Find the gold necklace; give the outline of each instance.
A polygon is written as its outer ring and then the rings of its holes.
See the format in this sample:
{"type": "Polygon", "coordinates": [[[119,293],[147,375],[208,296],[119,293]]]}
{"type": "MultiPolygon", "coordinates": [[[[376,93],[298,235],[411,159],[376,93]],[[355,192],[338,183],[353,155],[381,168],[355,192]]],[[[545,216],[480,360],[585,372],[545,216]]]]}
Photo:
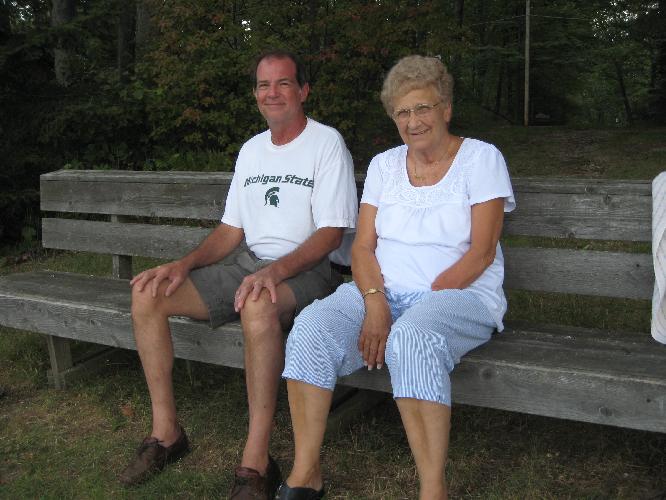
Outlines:
{"type": "MultiPolygon", "coordinates": [[[[417,164],[420,164],[425,167],[426,165],[417,160],[415,156],[412,157],[413,163],[412,174],[414,179],[417,181],[424,181],[427,177],[422,175],[420,176],[418,175],[417,164]]],[[[442,160],[447,156],[449,152],[450,146],[449,146],[441,157],[437,160],[429,164],[431,167],[435,167],[439,165],[442,160]]]]}

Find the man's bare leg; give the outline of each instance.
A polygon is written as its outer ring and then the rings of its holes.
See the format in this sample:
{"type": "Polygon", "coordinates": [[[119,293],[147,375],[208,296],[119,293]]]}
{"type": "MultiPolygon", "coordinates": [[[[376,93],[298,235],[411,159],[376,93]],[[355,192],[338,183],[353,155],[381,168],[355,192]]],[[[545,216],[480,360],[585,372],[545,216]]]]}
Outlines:
{"type": "Polygon", "coordinates": [[[272,304],[268,290],[264,289],[256,302],[248,299],[241,310],[241,320],[245,342],[245,368],[249,410],[249,431],[241,462],[242,466],[257,470],[260,474],[265,475],[268,462],[268,451],[276,405],[280,376],[284,366],[284,350],[283,331],[291,322],[296,306],[296,299],[290,288],[282,282],[277,288],[277,302],[272,304]]]}
{"type": "Polygon", "coordinates": [[[168,297],[163,294],[170,281],[163,280],[158,289],[157,297],[152,297],[150,287],[146,286],[141,292],[135,286],[132,290],[132,320],[137,348],[142,364],[151,400],[153,422],[151,436],[160,439],[165,447],[171,445],[179,436],[172,379],[173,359],[173,345],[168,320],[169,316],[180,315],[202,320],[208,319],[209,315],[207,307],[189,277],[168,297]]]}

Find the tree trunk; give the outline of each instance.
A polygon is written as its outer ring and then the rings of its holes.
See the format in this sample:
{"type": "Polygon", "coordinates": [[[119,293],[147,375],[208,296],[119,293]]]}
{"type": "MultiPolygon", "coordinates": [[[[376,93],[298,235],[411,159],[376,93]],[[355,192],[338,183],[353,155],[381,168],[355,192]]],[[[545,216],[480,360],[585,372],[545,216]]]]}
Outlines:
{"type": "MultiPolygon", "coordinates": [[[[649,90],[648,107],[648,113],[651,120],[657,124],[666,124],[666,37],[662,36],[656,42],[655,52],[652,63],[652,83],[649,90]]],[[[658,3],[658,16],[659,24],[662,28],[662,33],[666,32],[666,0],[660,0],[658,3]]]]}
{"type": "Polygon", "coordinates": [[[135,60],[141,60],[146,52],[148,52],[148,47],[151,41],[158,31],[155,20],[154,3],[152,0],[137,0],[136,5],[136,24],[135,47],[135,60]]]}
{"type": "MultiPolygon", "coordinates": [[[[456,38],[462,47],[463,33],[464,9],[464,0],[455,0],[454,5],[454,15],[456,20],[458,31],[456,38]]],[[[460,77],[461,59],[460,53],[456,53],[453,57],[451,63],[452,71],[460,77]]]]}
{"type": "Polygon", "coordinates": [[[309,36],[310,40],[309,41],[310,44],[308,58],[308,75],[310,82],[315,82],[316,80],[319,67],[319,64],[315,64],[313,60],[315,56],[319,54],[320,50],[320,41],[317,29],[318,14],[318,10],[320,2],[317,0],[309,0],[308,5],[308,22],[310,31],[309,36]]]}
{"type": "Polygon", "coordinates": [[[32,16],[32,20],[34,28],[42,28],[46,29],[49,25],[49,3],[42,0],[31,0],[28,2],[32,16]]]}
{"type": "Polygon", "coordinates": [[[117,66],[120,82],[127,82],[132,71],[133,67],[135,51],[135,33],[136,7],[133,1],[129,0],[122,3],[121,8],[118,26],[117,51],[117,66]]]}
{"type": "Polygon", "coordinates": [[[503,81],[505,70],[505,65],[504,61],[501,61],[498,73],[498,78],[496,90],[494,110],[495,114],[501,114],[501,101],[503,85],[503,81]]]}
{"type": "MultiPolygon", "coordinates": [[[[68,87],[71,83],[72,77],[72,57],[71,52],[64,48],[60,39],[56,44],[54,51],[54,65],[56,80],[58,84],[64,87],[68,87]]],[[[53,7],[51,13],[51,27],[57,27],[63,25],[73,20],[76,11],[75,0],[52,0],[53,7]]]]}
{"type": "Polygon", "coordinates": [[[623,102],[628,123],[631,124],[633,121],[632,113],[626,90],[624,79],[623,70],[622,66],[620,62],[614,59],[613,63],[616,71],[616,75],[621,95],[623,102]]]}
{"type": "MultiPolygon", "coordinates": [[[[487,56],[482,52],[477,52],[474,62],[474,93],[479,101],[483,103],[485,96],[484,88],[486,84],[486,78],[488,65],[487,56]]],[[[486,47],[488,39],[488,33],[486,25],[486,3],[482,1],[477,3],[477,10],[475,22],[479,23],[477,29],[478,30],[479,44],[482,47],[486,47]]]]}
{"type": "Polygon", "coordinates": [[[8,4],[4,1],[0,1],[0,43],[5,41],[11,37],[11,28],[9,8],[8,4]]]}
{"type": "Polygon", "coordinates": [[[455,12],[455,17],[457,21],[458,28],[462,28],[463,24],[464,16],[464,0],[455,0],[455,4],[454,8],[455,12]]]}

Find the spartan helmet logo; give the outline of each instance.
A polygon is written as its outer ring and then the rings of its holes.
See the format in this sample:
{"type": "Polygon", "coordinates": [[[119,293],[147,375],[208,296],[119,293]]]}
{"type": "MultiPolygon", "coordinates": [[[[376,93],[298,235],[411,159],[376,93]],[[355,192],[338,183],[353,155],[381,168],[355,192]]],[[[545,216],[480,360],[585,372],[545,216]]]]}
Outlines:
{"type": "Polygon", "coordinates": [[[279,187],[273,187],[269,189],[268,189],[266,193],[265,194],[265,205],[270,204],[271,206],[278,207],[279,201],[278,193],[280,189],[279,187]]]}

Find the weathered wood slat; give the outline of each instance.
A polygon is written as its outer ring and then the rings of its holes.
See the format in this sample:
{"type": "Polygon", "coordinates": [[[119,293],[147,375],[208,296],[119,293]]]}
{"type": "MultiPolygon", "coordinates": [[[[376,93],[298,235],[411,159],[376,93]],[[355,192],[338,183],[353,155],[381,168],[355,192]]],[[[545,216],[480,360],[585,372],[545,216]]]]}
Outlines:
{"type": "MultiPolygon", "coordinates": [[[[513,182],[518,209],[507,216],[504,233],[508,235],[528,235],[545,237],[637,241],[651,241],[651,194],[649,181],[622,181],[561,179],[515,178],[513,182]]],[[[42,210],[49,211],[219,220],[224,210],[224,202],[232,174],[225,172],[153,172],[99,171],[59,171],[41,176],[41,196],[42,210]]],[[[363,188],[364,175],[356,175],[359,193],[363,188]]]]}
{"type": "MultiPolygon", "coordinates": [[[[136,349],[132,332],[130,312],[130,295],[127,281],[108,278],[98,278],[70,273],[53,273],[40,272],[6,276],[0,279],[0,323],[9,327],[50,334],[61,337],[129,349],[136,349]]],[[[242,332],[239,323],[232,323],[212,332],[207,323],[181,318],[172,318],[170,322],[173,335],[174,352],[177,357],[239,368],[243,368],[243,347],[242,332]]]]}
{"type": "MultiPolygon", "coordinates": [[[[507,363],[533,362],[547,370],[557,366],[565,366],[602,373],[616,370],[616,363],[607,362],[608,355],[623,360],[621,370],[629,377],[651,377],[666,380],[666,364],[659,361],[666,359],[666,348],[657,343],[646,333],[608,332],[592,329],[575,328],[560,325],[544,327],[536,331],[525,323],[518,323],[501,334],[496,334],[491,342],[492,348],[482,347],[473,352],[477,359],[490,359],[500,357],[507,363]],[[543,353],[552,350],[542,359],[532,354],[536,349],[543,353]]],[[[19,298],[26,301],[51,302],[102,311],[129,313],[131,300],[128,281],[71,273],[39,271],[5,276],[0,279],[0,298],[19,298]]],[[[191,322],[202,327],[205,332],[209,331],[206,322],[191,322]]],[[[229,327],[236,331],[239,327],[235,322],[229,327]]],[[[58,332],[58,335],[67,337],[66,332],[58,332]]],[[[9,319],[2,317],[3,322],[9,319]]]]}
{"type": "Polygon", "coordinates": [[[82,180],[70,175],[68,170],[66,175],[59,176],[60,172],[45,175],[40,178],[41,208],[46,211],[162,217],[219,220],[223,214],[226,198],[231,180],[231,174],[225,172],[193,175],[169,175],[165,172],[155,173],[125,173],[117,177],[106,175],[98,179],[93,176],[86,176],[82,180]]]}
{"type": "MultiPolygon", "coordinates": [[[[158,172],[146,171],[100,170],[60,170],[40,175],[41,179],[49,182],[78,181],[106,183],[111,182],[128,182],[152,184],[161,182],[179,184],[186,183],[204,184],[219,183],[226,179],[229,183],[233,174],[228,172],[174,171],[162,171],[158,172]]],[[[646,196],[651,196],[651,180],[621,180],[595,179],[528,177],[516,177],[511,179],[513,185],[518,191],[544,193],[569,193],[573,194],[590,193],[617,194],[636,194],[646,196]]],[[[365,174],[356,174],[356,182],[362,186],[365,179],[365,174]]]]}
{"type": "Polygon", "coordinates": [[[511,179],[514,189],[520,192],[549,193],[590,194],[592,193],[603,194],[609,194],[651,196],[651,180],[624,180],[575,178],[569,177],[563,178],[541,177],[516,177],[511,179]]]}
{"type": "Polygon", "coordinates": [[[654,274],[651,255],[638,253],[624,253],[561,249],[523,248],[504,248],[505,258],[505,276],[504,287],[509,288],[539,291],[637,299],[651,299],[653,290],[654,274]]]}
{"type": "MultiPolygon", "coordinates": [[[[646,334],[611,336],[608,332],[560,327],[539,330],[519,328],[497,335],[487,344],[467,355],[452,374],[454,402],[654,431],[666,432],[666,348],[657,344],[646,334]]],[[[37,272],[0,278],[0,324],[126,348],[134,348],[130,324],[130,300],[126,281],[64,273],[37,272]]],[[[203,323],[175,317],[172,324],[176,357],[236,367],[242,367],[242,336],[239,324],[233,323],[212,331],[203,323]]],[[[340,381],[363,388],[391,391],[387,370],[368,372],[362,370],[340,381]]]]}
{"type": "Polygon", "coordinates": [[[42,243],[44,247],[69,250],[171,259],[181,257],[194,248],[210,233],[211,229],[181,226],[117,223],[69,219],[57,219],[43,218],[42,223],[42,243]]]}
{"type": "MultiPolygon", "coordinates": [[[[504,333],[494,338],[487,344],[465,356],[451,375],[453,402],[560,418],[662,432],[666,431],[666,367],[662,366],[666,358],[666,349],[650,339],[647,334],[639,335],[627,342],[620,340],[606,342],[604,332],[568,328],[568,335],[553,335],[548,330],[514,331],[509,327],[504,333]],[[587,349],[581,349],[580,335],[587,336],[587,349]]],[[[340,382],[368,389],[391,391],[387,375],[362,370],[344,378],[340,382]]]]}
{"type": "Polygon", "coordinates": [[[517,235],[600,240],[651,241],[651,196],[640,196],[633,194],[579,193],[545,193],[520,191],[516,187],[515,192],[517,207],[514,212],[507,214],[504,231],[504,235],[517,235]]]}
{"type": "MultiPolygon", "coordinates": [[[[639,299],[651,299],[654,280],[653,268],[650,255],[561,249],[505,248],[505,284],[507,288],[552,292],[639,299]]],[[[178,258],[194,248],[208,233],[210,229],[175,226],[165,226],[141,224],[129,224],[69,219],[47,219],[43,220],[43,245],[50,248],[162,258],[178,258]]]]}
{"type": "Polygon", "coordinates": [[[219,184],[230,183],[233,173],[229,172],[178,171],[138,171],[116,170],[60,170],[40,175],[41,180],[49,182],[86,182],[107,184],[112,183],[141,183],[150,184],[159,183],[182,184],[219,184]]]}

